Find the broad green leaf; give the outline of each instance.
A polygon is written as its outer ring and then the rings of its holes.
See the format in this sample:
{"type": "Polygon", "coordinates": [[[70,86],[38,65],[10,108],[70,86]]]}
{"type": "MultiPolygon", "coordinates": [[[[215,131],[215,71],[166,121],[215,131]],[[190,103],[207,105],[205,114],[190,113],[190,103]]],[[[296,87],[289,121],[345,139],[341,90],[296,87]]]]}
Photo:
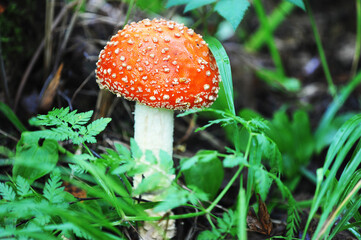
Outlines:
{"type": "Polygon", "coordinates": [[[221,0],[216,3],[214,11],[215,10],[216,11],[229,22],[230,22],[235,31],[237,28],[244,16],[244,15],[250,4],[247,0],[221,0]]]}
{"type": "Polygon", "coordinates": [[[43,132],[41,131],[37,131],[33,132],[23,132],[21,138],[18,143],[16,147],[16,153],[14,158],[13,177],[21,176],[28,180],[29,184],[53,170],[58,160],[58,144],[55,140],[49,139],[43,140],[42,136],[43,132]]]}
{"type": "Polygon", "coordinates": [[[193,0],[189,2],[186,6],[184,10],[185,14],[187,12],[203,6],[216,2],[216,0],[193,0]]]}
{"type": "Polygon", "coordinates": [[[306,10],[303,0],[285,0],[292,3],[299,7],[305,11],[306,10]]]}
{"type": "Polygon", "coordinates": [[[220,42],[215,38],[208,36],[204,38],[208,44],[210,49],[216,60],[218,66],[222,81],[220,84],[220,91],[219,96],[215,103],[216,106],[217,101],[222,101],[222,97],[226,99],[227,107],[228,110],[235,115],[235,110],[233,96],[233,90],[232,75],[229,57],[228,56],[224,48],[220,42]]]}
{"type": "Polygon", "coordinates": [[[204,193],[208,194],[209,199],[213,199],[217,193],[220,187],[224,177],[224,170],[221,162],[216,155],[213,154],[209,155],[205,155],[198,157],[194,163],[188,169],[183,171],[183,172],[187,186],[195,191],[197,190],[191,187],[194,186],[199,189],[204,193]]]}

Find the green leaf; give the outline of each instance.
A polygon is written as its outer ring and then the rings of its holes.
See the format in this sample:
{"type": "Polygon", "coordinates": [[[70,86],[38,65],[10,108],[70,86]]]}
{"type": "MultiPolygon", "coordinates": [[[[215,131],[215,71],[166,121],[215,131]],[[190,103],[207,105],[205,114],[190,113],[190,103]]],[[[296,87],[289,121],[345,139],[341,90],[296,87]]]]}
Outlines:
{"type": "Polygon", "coordinates": [[[74,125],[85,125],[91,118],[93,114],[93,112],[92,110],[90,111],[75,114],[76,112],[76,110],[75,110],[71,113],[75,113],[73,114],[69,114],[65,116],[64,120],[65,122],[69,122],[69,124],[74,125]]]}
{"type": "Polygon", "coordinates": [[[118,143],[114,143],[114,146],[119,155],[123,157],[121,158],[129,159],[131,158],[131,154],[129,149],[123,145],[118,143]]]}
{"type": "Polygon", "coordinates": [[[5,117],[9,119],[14,126],[21,132],[28,130],[26,128],[21,122],[12,110],[4,103],[0,101],[0,111],[3,113],[5,117]]]}
{"type": "MultiPolygon", "coordinates": [[[[197,190],[192,187],[193,186],[199,189],[203,192],[207,194],[209,199],[213,199],[216,195],[220,187],[224,177],[224,171],[221,162],[216,155],[212,152],[208,155],[203,153],[196,158],[192,158],[196,161],[192,161],[193,164],[185,170],[183,172],[187,186],[195,191],[197,190]]],[[[181,162],[183,170],[184,165],[181,162]]]]}
{"type": "Polygon", "coordinates": [[[244,15],[250,4],[247,0],[220,0],[215,6],[215,11],[216,11],[229,22],[230,22],[235,31],[237,28],[244,16],[244,15]]]}
{"type": "Polygon", "coordinates": [[[189,2],[186,6],[184,10],[184,14],[185,13],[187,12],[203,6],[216,2],[218,0],[193,0],[189,2]]]}
{"type": "Polygon", "coordinates": [[[211,161],[213,158],[217,158],[217,152],[215,151],[201,150],[203,151],[196,152],[198,153],[194,156],[190,158],[187,158],[181,159],[180,165],[182,171],[190,169],[196,162],[201,161],[198,159],[202,158],[202,161],[205,162],[211,161]]]}
{"type": "Polygon", "coordinates": [[[2,197],[4,199],[8,201],[14,201],[16,197],[16,195],[13,189],[13,188],[8,185],[4,183],[0,182],[0,194],[2,197]]]}
{"type": "Polygon", "coordinates": [[[268,172],[261,167],[257,167],[255,170],[254,180],[255,188],[255,192],[260,194],[260,195],[263,200],[263,202],[266,198],[270,188],[273,181],[268,175],[268,172]]]}
{"type": "Polygon", "coordinates": [[[185,204],[188,202],[189,196],[189,192],[184,189],[176,187],[171,186],[166,192],[165,196],[163,201],[158,204],[157,205],[154,209],[155,212],[161,212],[166,211],[185,204]]]}
{"type": "MultiPolygon", "coordinates": [[[[307,112],[299,110],[294,113],[292,119],[289,118],[285,110],[284,109],[276,112],[270,122],[269,127],[266,131],[268,135],[275,143],[278,146],[279,150],[283,155],[283,165],[286,176],[293,177],[298,172],[300,167],[307,165],[311,158],[311,157],[315,150],[315,141],[313,136],[309,119],[307,112]]],[[[278,153],[274,151],[275,158],[278,153]]],[[[277,150],[274,146],[269,146],[274,148],[274,150],[277,150]]]]}
{"type": "Polygon", "coordinates": [[[167,171],[167,172],[171,170],[173,167],[173,161],[172,157],[165,151],[161,150],[159,152],[159,159],[161,167],[161,169],[163,169],[167,171]]]}
{"type": "Polygon", "coordinates": [[[109,118],[104,118],[98,119],[86,126],[84,126],[90,119],[94,111],[90,111],[82,113],[77,113],[77,110],[72,111],[68,108],[54,109],[45,115],[39,115],[29,121],[31,125],[38,126],[54,126],[51,128],[43,131],[43,138],[48,139],[53,139],[59,141],[69,140],[68,139],[72,140],[74,144],[80,144],[85,142],[92,143],[96,142],[95,136],[105,129],[106,125],[112,120],[109,118]]]}
{"type": "Polygon", "coordinates": [[[135,159],[139,159],[141,158],[143,154],[141,150],[138,145],[134,139],[135,138],[131,138],[130,140],[130,144],[132,156],[135,159]]]}
{"type": "Polygon", "coordinates": [[[91,124],[87,125],[87,130],[86,134],[91,136],[95,136],[97,135],[105,129],[107,125],[111,120],[111,118],[101,118],[92,122],[91,124]]]}
{"type": "Polygon", "coordinates": [[[153,191],[158,190],[161,184],[162,178],[164,178],[164,176],[159,173],[155,173],[151,175],[144,178],[138,186],[134,191],[135,196],[136,195],[139,195],[144,193],[148,193],[153,191]]]}
{"type": "Polygon", "coordinates": [[[143,10],[149,11],[150,13],[155,14],[153,13],[161,14],[162,11],[164,11],[164,1],[162,0],[151,0],[153,1],[145,0],[139,0],[135,1],[136,5],[143,10]]]}
{"type": "Polygon", "coordinates": [[[222,218],[218,218],[217,220],[219,231],[221,231],[223,233],[229,233],[233,236],[235,236],[236,232],[235,231],[236,221],[236,217],[234,212],[231,208],[228,212],[224,212],[222,218]]]}
{"type": "Polygon", "coordinates": [[[160,212],[167,211],[174,208],[184,205],[188,202],[190,202],[195,205],[197,204],[199,200],[204,201],[208,200],[204,193],[202,191],[197,189],[196,191],[192,192],[190,192],[178,186],[171,186],[167,188],[162,196],[163,201],[157,204],[157,205],[154,209],[155,212],[160,212]]]}
{"type": "Polygon", "coordinates": [[[166,6],[166,8],[171,8],[169,7],[177,6],[189,3],[192,0],[168,0],[166,6]]]}
{"type": "Polygon", "coordinates": [[[291,92],[296,92],[300,90],[301,88],[301,84],[299,80],[295,78],[289,77],[287,77],[278,73],[278,72],[263,68],[261,68],[256,71],[257,76],[272,86],[276,88],[284,89],[291,92]]]}
{"type": "Polygon", "coordinates": [[[19,141],[16,147],[16,152],[14,160],[13,177],[21,176],[29,181],[29,185],[35,180],[45,175],[51,171],[55,166],[58,160],[58,144],[55,140],[49,139],[42,140],[43,131],[36,131],[34,132],[23,132],[19,141]]]}
{"type": "Polygon", "coordinates": [[[244,156],[234,155],[228,155],[224,158],[223,162],[223,166],[227,168],[232,168],[241,164],[246,164],[247,162],[244,156]]]}
{"type": "Polygon", "coordinates": [[[285,0],[292,3],[299,7],[305,11],[306,10],[303,0],[285,0]]]}
{"type": "Polygon", "coordinates": [[[43,194],[45,198],[46,198],[52,203],[62,203],[64,200],[65,194],[64,189],[65,188],[60,186],[62,185],[60,173],[58,171],[54,171],[51,175],[48,181],[47,181],[45,185],[43,194]]]}
{"type": "MultiPolygon", "coordinates": [[[[235,110],[233,96],[233,90],[232,75],[229,57],[228,56],[224,48],[220,42],[215,38],[208,36],[204,38],[209,45],[209,47],[216,60],[218,66],[222,81],[220,83],[220,92],[218,98],[215,103],[215,107],[217,105],[217,101],[222,101],[222,97],[226,99],[227,105],[228,110],[235,115],[235,110]]],[[[221,106],[222,111],[225,108],[221,106]]]]}
{"type": "Polygon", "coordinates": [[[17,176],[16,181],[17,194],[19,195],[20,199],[25,197],[31,194],[32,194],[32,192],[30,188],[30,185],[26,179],[25,179],[21,176],[17,176]]]}
{"type": "Polygon", "coordinates": [[[208,231],[203,231],[197,236],[197,240],[216,240],[220,238],[220,234],[218,232],[214,231],[210,231],[206,230],[208,231]]]}

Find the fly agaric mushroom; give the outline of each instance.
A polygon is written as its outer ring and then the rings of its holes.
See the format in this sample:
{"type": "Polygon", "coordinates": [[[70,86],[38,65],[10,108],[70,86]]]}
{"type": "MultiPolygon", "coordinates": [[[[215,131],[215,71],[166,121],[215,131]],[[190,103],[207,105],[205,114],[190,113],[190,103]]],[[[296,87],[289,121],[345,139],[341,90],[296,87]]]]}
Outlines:
{"type": "Polygon", "coordinates": [[[174,124],[173,115],[174,110],[183,110],[208,107],[216,100],[219,87],[220,76],[216,62],[206,43],[201,36],[185,26],[172,21],[154,19],[154,20],[145,19],[137,23],[133,22],[115,34],[100,53],[96,71],[97,81],[101,89],[105,88],[117,95],[136,102],[135,111],[135,140],[142,151],[151,150],[157,158],[160,149],[167,152],[171,157],[173,150],[173,128],[174,124]]]}

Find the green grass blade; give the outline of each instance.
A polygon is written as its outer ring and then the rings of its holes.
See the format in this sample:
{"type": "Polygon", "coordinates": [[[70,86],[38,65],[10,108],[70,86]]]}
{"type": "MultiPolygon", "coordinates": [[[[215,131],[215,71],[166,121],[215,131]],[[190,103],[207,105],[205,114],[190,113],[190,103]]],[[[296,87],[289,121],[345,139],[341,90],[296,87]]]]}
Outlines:
{"type": "Polygon", "coordinates": [[[21,122],[12,110],[4,103],[0,101],[0,110],[4,115],[4,116],[8,118],[11,123],[21,132],[28,130],[26,128],[21,122]]]}
{"type": "Polygon", "coordinates": [[[220,91],[219,96],[223,92],[225,96],[228,108],[229,111],[235,115],[235,110],[233,98],[233,92],[232,75],[229,58],[224,48],[220,42],[217,39],[213,37],[208,36],[204,38],[209,45],[209,47],[215,58],[218,66],[222,81],[220,84],[220,91]]]}
{"type": "MultiPolygon", "coordinates": [[[[317,190],[313,200],[310,212],[304,233],[306,233],[310,223],[314,216],[322,205],[322,213],[320,217],[318,226],[315,232],[314,236],[317,236],[323,230],[323,226],[329,218],[335,208],[343,200],[341,199],[345,186],[353,179],[344,175],[353,175],[357,166],[358,166],[361,161],[361,152],[359,147],[356,148],[357,152],[354,156],[343,175],[341,177],[341,181],[337,184],[336,179],[336,175],[341,165],[355,144],[360,139],[361,133],[360,125],[361,123],[361,113],[352,118],[343,125],[335,135],[334,140],[329,149],[326,158],[325,163],[322,170],[318,171],[318,179],[317,190]],[[327,203],[324,205],[324,199],[327,198],[327,203]]],[[[304,234],[303,239],[306,238],[304,234]]],[[[324,233],[328,234],[328,231],[324,233]]]]}
{"type": "MultiPolygon", "coordinates": [[[[351,79],[349,83],[340,90],[339,94],[335,97],[333,101],[329,106],[322,118],[315,132],[315,134],[316,140],[322,138],[327,132],[338,111],[343,105],[350,95],[354,90],[361,82],[361,71],[359,71],[357,75],[353,78],[351,79]]],[[[319,144],[317,144],[321,141],[316,141],[316,152],[320,152],[324,146],[319,144]]]]}
{"type": "Polygon", "coordinates": [[[264,29],[266,42],[268,46],[273,61],[275,65],[277,70],[277,74],[280,76],[285,76],[285,73],[281,58],[278,50],[276,44],[274,37],[272,33],[272,30],[268,22],[268,19],[263,5],[261,1],[259,0],[254,0],[253,4],[254,4],[255,11],[259,20],[262,29],[263,28],[264,29]]]}

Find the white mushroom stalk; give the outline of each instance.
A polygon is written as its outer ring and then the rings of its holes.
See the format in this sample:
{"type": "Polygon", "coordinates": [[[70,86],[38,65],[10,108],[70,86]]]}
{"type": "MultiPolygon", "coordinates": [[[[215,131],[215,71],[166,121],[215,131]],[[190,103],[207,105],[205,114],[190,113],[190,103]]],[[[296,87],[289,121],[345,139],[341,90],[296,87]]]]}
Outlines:
{"type": "Polygon", "coordinates": [[[174,127],[173,110],[158,108],[152,108],[142,104],[136,103],[134,115],[135,124],[134,127],[134,136],[135,140],[142,151],[145,152],[145,150],[151,150],[157,157],[161,149],[170,155],[171,157],[173,153],[173,131],[174,127]]]}
{"type": "MultiPolygon", "coordinates": [[[[152,151],[153,155],[159,159],[159,153],[161,150],[166,152],[171,157],[173,153],[173,133],[174,125],[173,110],[158,108],[153,108],[142,104],[136,103],[134,114],[135,125],[134,126],[134,137],[138,147],[142,150],[143,154],[148,150],[152,151]]],[[[156,171],[161,171],[163,170],[156,167],[158,166],[151,166],[148,171],[143,174],[143,177],[146,177],[152,174],[156,171]]],[[[141,181],[142,176],[135,176],[134,183],[135,189],[141,181]]],[[[163,182],[161,187],[165,189],[169,186],[174,176],[168,176],[169,180],[168,184],[163,182]]],[[[155,201],[156,200],[163,200],[161,199],[156,199],[157,196],[152,195],[148,195],[144,197],[147,200],[155,201]]]]}
{"type": "MultiPolygon", "coordinates": [[[[158,108],[153,108],[142,104],[136,103],[135,107],[134,116],[135,123],[134,128],[134,137],[138,146],[144,154],[147,150],[151,150],[155,157],[159,158],[159,152],[164,151],[171,157],[173,153],[173,146],[174,112],[173,110],[158,108]]],[[[175,220],[165,221],[167,220],[158,222],[158,226],[154,226],[154,223],[145,222],[143,227],[139,231],[142,239],[148,240],[153,239],[163,239],[163,233],[168,240],[176,235],[175,220]]],[[[141,182],[143,177],[147,177],[156,172],[163,172],[163,170],[158,167],[162,166],[151,166],[142,176],[137,174],[134,178],[134,187],[137,188],[141,182]]],[[[165,189],[169,188],[172,181],[175,177],[174,175],[169,175],[161,179],[169,181],[161,181],[158,187],[165,189]]],[[[147,194],[142,196],[143,199],[151,201],[159,201],[163,200],[161,195],[153,194],[147,194]]],[[[163,212],[154,213],[152,210],[148,210],[149,215],[154,216],[163,216],[167,213],[163,212]]],[[[145,155],[143,156],[141,161],[144,162],[145,155]]],[[[168,174],[165,171],[164,174],[168,174]]]]}

